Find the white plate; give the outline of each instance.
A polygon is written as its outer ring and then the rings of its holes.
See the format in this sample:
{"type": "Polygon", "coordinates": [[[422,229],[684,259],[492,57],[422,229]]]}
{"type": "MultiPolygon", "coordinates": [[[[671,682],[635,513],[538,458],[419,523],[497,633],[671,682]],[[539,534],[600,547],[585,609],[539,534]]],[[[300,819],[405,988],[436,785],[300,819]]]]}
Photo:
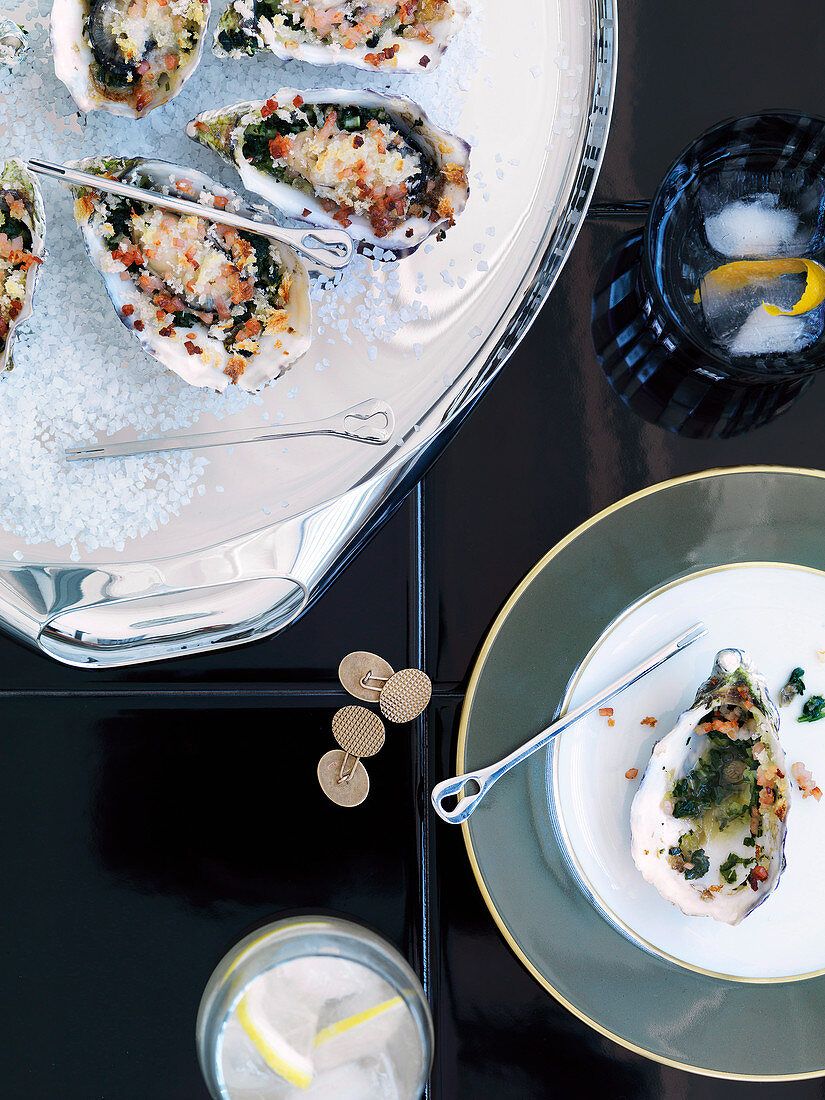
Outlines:
{"type": "MultiPolygon", "coordinates": [[[[774,700],[794,666],[804,667],[807,693],[825,694],[825,668],[816,651],[825,648],[825,573],[792,565],[755,563],[713,568],[670,583],[634,604],[606,630],[574,675],[563,707],[574,708],[696,620],[704,619],[710,634],[636,684],[613,701],[615,727],[596,714],[580,722],[558,739],[552,759],[553,819],[582,887],[605,918],[643,948],[692,969],[740,982],[806,978],[825,971],[825,937],[822,932],[825,909],[825,876],[819,872],[825,841],[825,802],[804,799],[794,784],[786,846],[787,867],[773,895],[735,928],[707,918],[688,917],[662,899],[635,868],[630,852],[629,809],[654,743],[672,728],[679,714],[692,704],[697,687],[709,676],[715,652],[728,646],[746,650],[766,678],[774,700]],[[655,730],[640,721],[648,715],[657,718],[655,730]],[[637,767],[639,778],[629,782],[624,772],[637,767]]],[[[780,737],[790,764],[801,759],[819,781],[825,780],[825,723],[798,723],[803,701],[781,709],[780,737]]]]}

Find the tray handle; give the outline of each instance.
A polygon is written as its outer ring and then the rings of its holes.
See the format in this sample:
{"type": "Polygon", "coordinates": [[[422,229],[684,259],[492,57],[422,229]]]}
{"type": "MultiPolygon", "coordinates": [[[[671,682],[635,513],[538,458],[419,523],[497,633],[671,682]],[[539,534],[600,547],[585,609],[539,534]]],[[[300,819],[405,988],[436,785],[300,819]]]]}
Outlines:
{"type": "Polygon", "coordinates": [[[287,574],[234,580],[196,588],[168,588],[159,592],[77,605],[53,615],[43,626],[38,637],[38,645],[46,653],[64,663],[79,667],[113,667],[165,658],[187,651],[221,648],[251,640],[284,627],[300,615],[309,600],[309,591],[303,582],[287,574]]]}

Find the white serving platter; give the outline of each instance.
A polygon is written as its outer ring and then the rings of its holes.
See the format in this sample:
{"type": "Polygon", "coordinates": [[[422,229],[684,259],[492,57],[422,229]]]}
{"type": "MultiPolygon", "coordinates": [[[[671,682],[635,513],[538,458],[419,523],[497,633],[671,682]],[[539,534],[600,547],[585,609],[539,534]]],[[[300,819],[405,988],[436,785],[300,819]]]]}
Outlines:
{"type": "Polygon", "coordinates": [[[201,169],[228,186],[238,186],[233,172],[184,136],[185,123],[200,111],[247,98],[261,98],[282,85],[389,89],[413,96],[441,123],[472,142],[471,203],[447,239],[394,264],[363,257],[337,288],[315,287],[315,342],[290,372],[252,398],[193,390],[144,354],[114,316],[97,273],[88,264],[72,219],[70,198],[57,184],[45,183],[50,254],[39,287],[34,318],[16,344],[14,373],[0,380],[0,620],[9,630],[65,663],[96,666],[133,663],[265,636],[294,620],[359,542],[359,533],[386,512],[425,467],[427,458],[491,380],[526,331],[568,256],[593,189],[607,136],[615,72],[615,17],[612,0],[523,0],[514,6],[476,0],[473,16],[436,73],[404,77],[280,62],[267,55],[239,62],[219,61],[206,51],[200,68],[173,102],[137,122],[99,113],[81,117],[53,70],[39,0],[11,0],[10,16],[30,28],[33,49],[18,70],[0,70],[0,137],[10,153],[62,161],[99,153],[154,156],[201,169]],[[374,396],[390,401],[397,420],[397,440],[381,451],[332,438],[67,467],[61,459],[64,446],[190,428],[238,428],[317,419],[374,396]]]}

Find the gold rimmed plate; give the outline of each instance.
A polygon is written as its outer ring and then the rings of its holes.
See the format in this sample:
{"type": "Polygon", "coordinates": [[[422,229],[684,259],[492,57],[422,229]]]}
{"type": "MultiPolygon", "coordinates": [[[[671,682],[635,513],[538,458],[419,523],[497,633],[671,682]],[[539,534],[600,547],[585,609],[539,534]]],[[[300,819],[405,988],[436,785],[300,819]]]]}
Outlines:
{"type": "MultiPolygon", "coordinates": [[[[614,732],[625,730],[629,757],[617,748],[621,797],[629,804],[635,786],[623,773],[634,766],[642,770],[651,745],[707,675],[715,647],[750,647],[775,681],[788,644],[788,669],[807,661],[814,691],[818,608],[825,601],[825,474],[817,471],[753,467],[712,471],[656,486],[619,502],[572,533],[536,566],[507,603],[484,644],[470,684],[460,727],[457,773],[484,765],[514,749],[595,681],[613,660],[625,660],[635,645],[656,641],[649,627],[687,608],[692,622],[701,600],[752,581],[772,585],[775,623],[800,603],[804,630],[767,643],[726,636],[724,619],[714,622],[707,646],[680,657],[647,697],[617,701],[614,732]],[[809,657],[793,648],[794,638],[812,649],[809,657]],[[649,715],[663,723],[654,729],[640,722],[649,715]]],[[[628,915],[622,893],[632,878],[598,882],[583,839],[570,825],[576,801],[563,788],[587,762],[587,752],[566,763],[561,743],[558,769],[544,752],[503,778],[463,829],[470,859],[485,901],[512,948],[535,977],[573,1012],[605,1036],[661,1062],[719,1077],[772,1080],[825,1076],[825,976],[815,935],[766,966],[727,959],[711,933],[705,945],[658,937],[662,929],[638,928],[643,903],[628,915]],[[553,806],[562,828],[553,825],[553,806]]],[[[785,876],[774,895],[738,929],[778,906],[788,915],[784,897],[811,900],[811,921],[818,924],[821,907],[805,892],[806,852],[802,844],[795,856],[789,838],[789,877],[793,854],[800,882],[785,876]]],[[[818,804],[799,800],[789,831],[819,830],[818,804]]],[[[807,733],[807,743],[788,747],[815,771],[814,734],[807,733]]],[[[592,831],[592,805],[579,816],[592,831]]],[[[729,626],[752,632],[746,620],[729,626]]],[[[701,918],[693,926],[714,926],[701,918]]]]}

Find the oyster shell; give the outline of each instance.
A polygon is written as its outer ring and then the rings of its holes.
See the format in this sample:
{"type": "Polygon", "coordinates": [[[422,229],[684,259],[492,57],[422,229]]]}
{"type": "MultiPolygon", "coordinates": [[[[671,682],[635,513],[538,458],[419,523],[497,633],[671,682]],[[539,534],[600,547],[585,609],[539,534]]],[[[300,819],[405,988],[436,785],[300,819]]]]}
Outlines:
{"type": "Polygon", "coordinates": [[[33,297],[45,248],[45,211],[39,187],[20,159],[15,158],[0,163],[0,371],[12,370],[13,365],[11,353],[15,327],[31,315],[33,297]]]}
{"type": "Polygon", "coordinates": [[[437,68],[450,43],[463,25],[470,11],[469,0],[232,0],[222,15],[214,37],[213,51],[216,56],[237,58],[267,49],[280,59],[293,59],[317,65],[345,64],[361,69],[419,73],[437,68]]]}
{"type": "Polygon", "coordinates": [[[197,67],[204,47],[211,0],[54,0],[51,18],[51,39],[56,75],[67,87],[79,109],[84,112],[103,110],[119,116],[140,118],[175,97],[197,67]]]}
{"type": "MultiPolygon", "coordinates": [[[[103,277],[108,294],[120,318],[148,352],[190,384],[222,390],[231,383],[251,392],[283,373],[309,347],[311,315],[308,272],[289,247],[191,216],[178,215],[85,188],[75,188],[75,213],[89,256],[103,277]]],[[[241,209],[239,197],[195,170],[146,159],[98,158],[77,163],[84,170],[255,216],[248,208],[241,209]]]]}
{"type": "Polygon", "coordinates": [[[432,124],[423,110],[409,98],[366,91],[319,89],[310,91],[282,88],[270,100],[241,103],[201,114],[187,125],[187,134],[234,165],[247,189],[254,191],[288,215],[324,227],[344,226],[355,239],[390,250],[399,256],[411,253],[432,234],[449,229],[464,209],[468,196],[469,144],[432,124]]]}
{"type": "Polygon", "coordinates": [[[632,855],[637,868],[665,899],[678,906],[687,915],[708,916],[734,926],[766,899],[776,886],[785,865],[784,848],[790,793],[784,754],[778,738],[779,716],[763,678],[756,673],[748,657],[737,649],[719,651],[710,678],[699,689],[693,706],[682,714],[675,728],[656,744],[631,808],[632,855]]]}
{"type": "Polygon", "coordinates": [[[14,67],[21,61],[28,48],[28,33],[26,29],[9,19],[0,19],[0,66],[4,66],[9,68],[14,67]]]}

